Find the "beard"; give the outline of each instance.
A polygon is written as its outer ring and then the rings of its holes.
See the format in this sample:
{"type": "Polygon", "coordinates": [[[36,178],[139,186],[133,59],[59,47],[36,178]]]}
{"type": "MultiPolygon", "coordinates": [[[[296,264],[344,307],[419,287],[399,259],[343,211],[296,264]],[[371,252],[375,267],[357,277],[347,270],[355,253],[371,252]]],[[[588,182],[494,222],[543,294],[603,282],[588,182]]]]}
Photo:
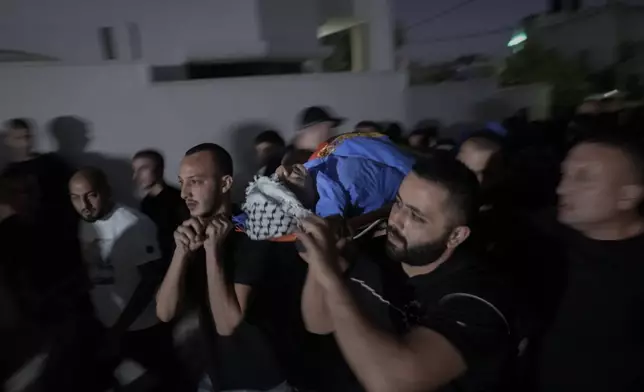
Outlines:
{"type": "Polygon", "coordinates": [[[447,244],[449,239],[449,230],[441,237],[434,241],[412,246],[408,246],[406,241],[402,235],[394,228],[390,226],[387,230],[388,237],[386,250],[388,255],[392,260],[416,267],[426,266],[435,262],[443,255],[447,248],[447,244]],[[399,246],[394,246],[389,239],[395,238],[399,246]]]}

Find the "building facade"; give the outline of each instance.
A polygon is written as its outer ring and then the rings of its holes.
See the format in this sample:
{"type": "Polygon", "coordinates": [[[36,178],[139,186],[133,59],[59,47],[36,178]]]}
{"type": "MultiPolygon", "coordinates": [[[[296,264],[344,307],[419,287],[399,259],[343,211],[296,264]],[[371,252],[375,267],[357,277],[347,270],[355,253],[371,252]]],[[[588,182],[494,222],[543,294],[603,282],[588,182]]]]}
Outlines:
{"type": "Polygon", "coordinates": [[[49,58],[72,64],[94,64],[109,61],[127,62],[134,61],[157,66],[172,66],[189,62],[218,62],[248,60],[305,61],[322,59],[331,51],[320,43],[319,37],[334,29],[350,29],[360,25],[360,39],[362,70],[392,70],[394,61],[390,0],[112,0],[9,0],[0,2],[0,53],[26,53],[28,57],[49,58]]]}

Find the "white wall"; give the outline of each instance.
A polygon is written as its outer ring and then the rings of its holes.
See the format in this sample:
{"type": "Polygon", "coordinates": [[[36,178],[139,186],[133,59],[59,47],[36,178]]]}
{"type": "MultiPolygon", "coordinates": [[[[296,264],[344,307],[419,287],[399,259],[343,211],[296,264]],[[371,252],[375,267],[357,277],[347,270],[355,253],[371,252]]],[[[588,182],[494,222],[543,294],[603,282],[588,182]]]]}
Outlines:
{"type": "Polygon", "coordinates": [[[39,148],[52,151],[58,148],[52,134],[52,127],[61,132],[65,147],[60,152],[79,164],[96,164],[108,168],[108,174],[121,179],[116,193],[123,197],[129,180],[128,158],[141,148],[157,148],[165,153],[167,161],[166,177],[171,181],[176,178],[179,161],[188,148],[202,142],[216,142],[228,149],[233,155],[240,182],[236,189],[238,196],[255,168],[252,159],[252,141],[257,132],[270,128],[278,129],[287,140],[294,133],[296,116],[302,108],[312,105],[328,105],[348,120],[343,130],[347,131],[357,122],[364,119],[387,120],[403,120],[405,116],[404,100],[406,77],[402,74],[391,73],[359,74],[319,74],[296,76],[266,77],[150,84],[146,67],[133,65],[89,66],[40,66],[9,65],[0,67],[0,83],[3,92],[0,96],[0,120],[16,117],[32,117],[40,126],[38,137],[39,148]]]}
{"type": "MultiPolygon", "coordinates": [[[[268,48],[261,34],[258,7],[258,0],[122,0],[22,0],[0,2],[0,49],[18,50],[52,56],[70,63],[81,64],[103,62],[98,33],[99,27],[111,27],[115,30],[118,59],[122,61],[132,60],[127,27],[130,22],[136,24],[141,32],[143,60],[156,65],[168,65],[177,64],[189,59],[211,59],[256,57],[265,55],[268,48]]],[[[296,13],[285,12],[295,21],[299,17],[296,13]]],[[[260,0],[265,4],[283,0],[260,0]]],[[[311,40],[315,38],[314,26],[311,40]]]]}
{"type": "MultiPolygon", "coordinates": [[[[412,126],[421,120],[430,119],[438,120],[443,126],[464,125],[476,126],[489,121],[498,121],[513,114],[520,109],[528,107],[531,121],[549,118],[550,96],[551,89],[545,85],[530,85],[499,89],[495,79],[482,79],[460,82],[454,82],[410,87],[407,96],[407,114],[408,126],[412,126]]],[[[453,138],[458,135],[445,135],[453,138]]]]}
{"type": "Polygon", "coordinates": [[[269,56],[276,58],[298,58],[302,59],[322,56],[324,52],[319,45],[317,35],[320,17],[319,0],[260,0],[258,5],[259,9],[260,24],[263,38],[269,45],[269,56]]]}

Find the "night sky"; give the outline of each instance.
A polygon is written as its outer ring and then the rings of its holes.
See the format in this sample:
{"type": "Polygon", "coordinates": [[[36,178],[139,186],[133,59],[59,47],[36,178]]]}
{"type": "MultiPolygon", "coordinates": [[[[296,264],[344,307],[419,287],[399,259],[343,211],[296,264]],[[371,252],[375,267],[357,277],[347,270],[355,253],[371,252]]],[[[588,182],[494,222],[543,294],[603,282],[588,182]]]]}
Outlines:
{"type": "MultiPolygon", "coordinates": [[[[408,44],[401,52],[408,58],[432,62],[452,59],[462,54],[479,53],[489,54],[493,56],[502,56],[507,53],[505,47],[511,36],[513,31],[507,31],[466,39],[452,39],[441,42],[426,42],[438,39],[456,37],[517,26],[521,19],[528,15],[545,11],[549,3],[548,0],[473,0],[472,2],[446,15],[424,24],[418,26],[407,31],[407,38],[408,44]],[[419,41],[425,41],[425,44],[413,44],[419,41]]],[[[412,25],[421,20],[430,17],[468,0],[393,0],[397,21],[406,26],[412,25]]],[[[585,0],[583,4],[590,5],[600,4],[606,0],[585,0]]]]}

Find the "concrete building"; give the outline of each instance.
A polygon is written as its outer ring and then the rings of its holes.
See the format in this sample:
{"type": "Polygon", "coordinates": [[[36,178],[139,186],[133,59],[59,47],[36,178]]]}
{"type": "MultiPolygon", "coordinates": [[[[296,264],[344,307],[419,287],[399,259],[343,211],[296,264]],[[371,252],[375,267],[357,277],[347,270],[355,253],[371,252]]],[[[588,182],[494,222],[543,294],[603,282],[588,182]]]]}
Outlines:
{"type": "Polygon", "coordinates": [[[0,2],[0,51],[7,53],[25,53],[27,58],[53,58],[68,64],[95,64],[107,61],[120,62],[136,61],[156,66],[172,66],[189,62],[226,62],[258,60],[299,62],[324,58],[331,50],[320,45],[319,36],[352,28],[352,51],[356,55],[355,70],[392,70],[394,65],[393,30],[389,0],[121,0],[10,0],[0,2]]]}
{"type": "Polygon", "coordinates": [[[548,13],[529,18],[524,21],[523,27],[527,40],[522,42],[536,42],[548,48],[553,48],[568,58],[578,61],[592,71],[600,71],[619,64],[622,72],[644,72],[640,59],[644,53],[644,2],[623,2],[594,0],[595,6],[583,7],[579,1],[570,1],[548,13]]]}

